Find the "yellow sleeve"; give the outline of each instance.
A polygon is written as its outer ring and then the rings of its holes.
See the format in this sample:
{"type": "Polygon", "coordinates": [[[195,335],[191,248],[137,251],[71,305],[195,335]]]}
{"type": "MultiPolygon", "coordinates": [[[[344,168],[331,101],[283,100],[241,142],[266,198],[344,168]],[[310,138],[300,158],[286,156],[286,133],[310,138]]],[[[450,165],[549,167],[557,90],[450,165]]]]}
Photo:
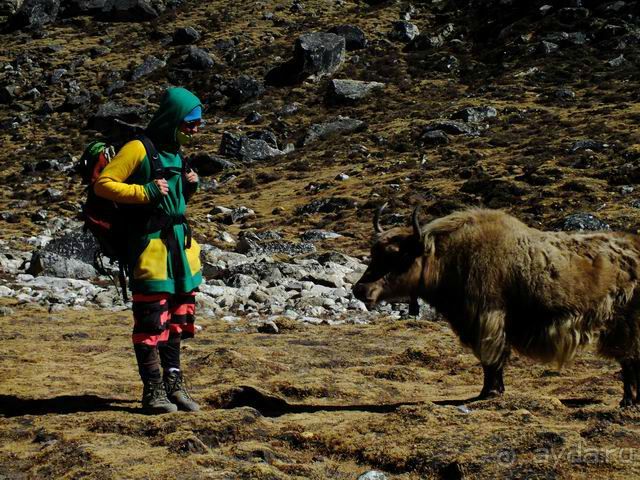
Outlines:
{"type": "Polygon", "coordinates": [[[134,140],[124,145],[117,154],[103,170],[94,185],[94,192],[99,196],[107,199],[113,201],[126,204],[144,204],[150,202],[143,185],[129,184],[125,183],[128,178],[135,172],[143,161],[146,155],[146,151],[142,142],[138,140],[134,140]]]}

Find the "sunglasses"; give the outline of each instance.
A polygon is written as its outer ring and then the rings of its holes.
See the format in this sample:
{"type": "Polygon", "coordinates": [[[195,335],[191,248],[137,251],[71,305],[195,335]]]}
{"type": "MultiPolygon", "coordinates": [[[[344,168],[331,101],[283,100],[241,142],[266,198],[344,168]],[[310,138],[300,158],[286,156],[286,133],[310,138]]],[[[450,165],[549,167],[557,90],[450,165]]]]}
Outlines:
{"type": "Polygon", "coordinates": [[[182,122],[181,127],[187,129],[191,130],[197,128],[203,127],[206,123],[203,119],[199,119],[197,120],[182,122]]]}

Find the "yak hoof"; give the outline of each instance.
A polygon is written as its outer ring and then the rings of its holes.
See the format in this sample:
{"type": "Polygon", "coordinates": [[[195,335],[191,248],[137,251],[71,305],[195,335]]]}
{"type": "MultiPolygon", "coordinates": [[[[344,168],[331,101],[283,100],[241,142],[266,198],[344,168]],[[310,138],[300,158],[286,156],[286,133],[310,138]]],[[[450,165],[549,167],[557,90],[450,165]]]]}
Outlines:
{"type": "Polygon", "coordinates": [[[484,400],[499,397],[503,395],[504,391],[504,389],[491,389],[489,390],[482,390],[477,398],[479,400],[484,400]]]}
{"type": "Polygon", "coordinates": [[[620,403],[620,407],[623,408],[627,408],[631,407],[635,405],[635,403],[631,397],[625,397],[627,396],[623,397],[620,403]]]}

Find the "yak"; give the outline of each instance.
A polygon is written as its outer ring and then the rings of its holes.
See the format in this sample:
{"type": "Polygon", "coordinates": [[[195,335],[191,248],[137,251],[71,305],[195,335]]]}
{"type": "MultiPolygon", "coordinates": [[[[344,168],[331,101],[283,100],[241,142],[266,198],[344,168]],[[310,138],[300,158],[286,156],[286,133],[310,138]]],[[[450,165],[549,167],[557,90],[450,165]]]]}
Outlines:
{"type": "Polygon", "coordinates": [[[504,393],[503,371],[512,349],[535,360],[563,364],[572,359],[579,348],[596,340],[599,354],[620,362],[623,382],[622,406],[640,404],[640,235],[618,232],[595,232],[587,233],[543,231],[527,226],[516,218],[500,210],[473,208],[455,212],[421,226],[418,207],[413,212],[412,227],[397,227],[384,231],[380,226],[380,209],[373,219],[377,236],[372,246],[369,267],[353,288],[354,295],[370,308],[381,300],[423,299],[446,319],[463,344],[471,349],[483,367],[484,383],[479,398],[487,398],[504,393]]]}

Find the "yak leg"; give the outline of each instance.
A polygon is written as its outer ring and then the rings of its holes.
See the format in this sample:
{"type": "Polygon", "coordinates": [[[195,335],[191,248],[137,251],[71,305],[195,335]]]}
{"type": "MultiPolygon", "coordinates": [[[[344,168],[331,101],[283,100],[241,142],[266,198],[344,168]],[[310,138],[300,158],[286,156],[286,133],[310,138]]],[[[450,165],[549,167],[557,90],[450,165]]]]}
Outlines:
{"type": "Polygon", "coordinates": [[[623,397],[620,403],[620,407],[628,407],[634,405],[634,390],[637,390],[636,368],[637,362],[627,360],[621,361],[623,385],[623,397]]]}
{"type": "Polygon", "coordinates": [[[482,364],[484,373],[484,383],[479,398],[486,398],[502,394],[504,391],[503,370],[509,356],[510,350],[509,346],[506,340],[505,329],[505,316],[503,311],[499,310],[492,310],[481,314],[478,320],[479,329],[477,333],[478,342],[476,345],[475,352],[482,364]]]}
{"type": "Polygon", "coordinates": [[[410,300],[409,307],[409,315],[418,317],[420,313],[420,307],[419,302],[417,297],[412,296],[410,300]]]}
{"type": "Polygon", "coordinates": [[[502,395],[505,390],[503,374],[504,374],[504,369],[510,355],[510,351],[508,347],[506,347],[498,363],[491,365],[482,365],[484,374],[484,381],[482,390],[478,398],[480,399],[484,399],[502,395]]]}

